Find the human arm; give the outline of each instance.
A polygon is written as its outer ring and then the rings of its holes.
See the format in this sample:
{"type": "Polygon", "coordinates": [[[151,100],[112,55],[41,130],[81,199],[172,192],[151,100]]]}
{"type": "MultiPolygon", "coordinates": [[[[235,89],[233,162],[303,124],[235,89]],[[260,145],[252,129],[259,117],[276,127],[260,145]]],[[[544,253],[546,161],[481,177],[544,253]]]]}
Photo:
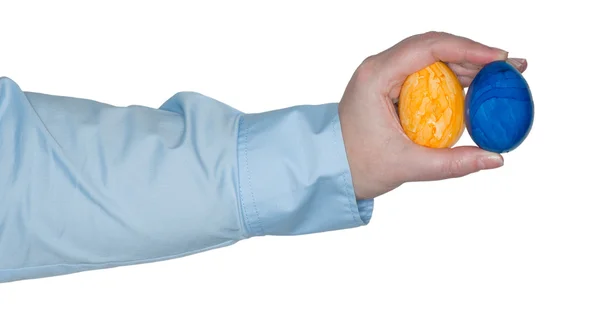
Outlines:
{"type": "MultiPolygon", "coordinates": [[[[9,78],[0,80],[0,245],[0,282],[62,274],[173,258],[227,245],[258,235],[297,235],[356,227],[367,224],[372,216],[373,199],[407,182],[441,180],[502,166],[502,156],[473,147],[458,147],[450,149],[430,149],[413,144],[402,132],[393,103],[406,76],[438,60],[448,62],[465,87],[481,67],[490,61],[507,59],[507,53],[461,37],[443,33],[427,33],[407,38],[390,49],[366,59],[353,75],[339,104],[305,105],[257,114],[244,114],[224,104],[196,93],[179,93],[156,110],[145,107],[115,107],[87,100],[22,92],[9,78]]],[[[522,73],[527,65],[511,60],[522,73]]]]}
{"type": "Polygon", "coordinates": [[[0,257],[0,282],[37,278],[111,267],[164,260],[224,246],[258,235],[296,235],[355,227],[366,224],[370,219],[373,201],[356,199],[341,134],[337,104],[306,105],[255,114],[245,114],[221,102],[197,93],[178,93],[156,109],[145,107],[116,107],[90,100],[25,92],[12,80],[4,78],[0,80],[0,257]]]}

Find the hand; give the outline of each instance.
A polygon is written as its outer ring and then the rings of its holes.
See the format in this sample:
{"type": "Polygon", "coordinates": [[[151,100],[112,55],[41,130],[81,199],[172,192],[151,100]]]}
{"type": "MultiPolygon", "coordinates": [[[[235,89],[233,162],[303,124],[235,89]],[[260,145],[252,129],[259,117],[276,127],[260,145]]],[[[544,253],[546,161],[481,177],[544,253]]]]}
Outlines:
{"type": "Polygon", "coordinates": [[[373,198],[392,190],[406,182],[421,181],[430,181],[461,177],[481,170],[498,168],[503,165],[502,155],[482,150],[477,147],[458,147],[446,149],[433,149],[415,144],[405,135],[400,124],[395,104],[398,98],[402,84],[406,77],[438,61],[443,61],[455,72],[464,87],[468,87],[473,78],[484,64],[497,60],[506,60],[523,73],[528,63],[522,59],[509,59],[505,51],[478,43],[472,40],[446,33],[430,32],[407,38],[389,49],[368,58],[357,68],[344,93],[339,106],[341,126],[357,198],[362,199],[373,198]]]}

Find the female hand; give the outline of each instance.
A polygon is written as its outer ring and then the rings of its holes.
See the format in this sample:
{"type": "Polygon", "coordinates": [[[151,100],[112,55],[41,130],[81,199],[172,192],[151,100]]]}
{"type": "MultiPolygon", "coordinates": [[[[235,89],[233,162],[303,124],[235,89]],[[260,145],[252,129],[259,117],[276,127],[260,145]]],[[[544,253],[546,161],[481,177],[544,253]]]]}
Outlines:
{"type": "Polygon", "coordinates": [[[434,149],[415,144],[405,135],[399,122],[395,104],[405,78],[437,61],[443,61],[455,72],[464,87],[468,87],[473,78],[485,64],[498,60],[507,60],[521,72],[525,71],[528,63],[522,59],[509,59],[505,51],[484,45],[466,38],[439,32],[430,32],[408,37],[390,48],[365,60],[357,69],[352,77],[340,102],[339,109],[341,126],[357,198],[362,199],[373,198],[392,190],[404,183],[414,181],[432,181],[464,176],[481,170],[498,168],[503,165],[502,155],[485,151],[474,146],[443,149],[434,149]]]}

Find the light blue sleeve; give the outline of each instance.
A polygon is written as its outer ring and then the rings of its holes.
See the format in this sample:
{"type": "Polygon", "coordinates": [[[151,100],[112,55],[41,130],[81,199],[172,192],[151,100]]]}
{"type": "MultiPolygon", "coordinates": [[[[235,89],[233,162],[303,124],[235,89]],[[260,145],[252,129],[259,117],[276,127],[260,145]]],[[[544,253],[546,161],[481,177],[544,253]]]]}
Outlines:
{"type": "Polygon", "coordinates": [[[117,107],[90,100],[25,92],[10,78],[0,78],[0,282],[39,278],[105,268],[165,260],[226,246],[242,240],[261,235],[298,235],[357,227],[369,223],[373,208],[373,200],[356,201],[339,123],[337,104],[304,105],[256,114],[245,114],[223,103],[197,93],[177,93],[157,109],[139,106],[117,107]]]}

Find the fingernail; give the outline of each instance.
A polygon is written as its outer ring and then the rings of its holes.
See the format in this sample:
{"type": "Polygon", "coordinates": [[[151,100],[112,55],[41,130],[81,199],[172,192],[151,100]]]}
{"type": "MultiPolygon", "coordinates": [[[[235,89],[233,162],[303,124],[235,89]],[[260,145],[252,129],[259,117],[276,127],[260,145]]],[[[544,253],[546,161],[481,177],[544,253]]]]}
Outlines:
{"type": "Polygon", "coordinates": [[[478,158],[477,163],[479,168],[483,170],[486,169],[492,169],[497,168],[503,166],[504,162],[504,161],[503,157],[499,154],[493,153],[488,153],[478,158]]]}
{"type": "Polygon", "coordinates": [[[510,58],[507,60],[509,64],[513,65],[515,68],[520,69],[526,64],[526,60],[522,58],[510,58]]]}
{"type": "Polygon", "coordinates": [[[501,60],[505,60],[508,56],[508,52],[499,48],[495,48],[499,53],[499,59],[501,60]]]}

